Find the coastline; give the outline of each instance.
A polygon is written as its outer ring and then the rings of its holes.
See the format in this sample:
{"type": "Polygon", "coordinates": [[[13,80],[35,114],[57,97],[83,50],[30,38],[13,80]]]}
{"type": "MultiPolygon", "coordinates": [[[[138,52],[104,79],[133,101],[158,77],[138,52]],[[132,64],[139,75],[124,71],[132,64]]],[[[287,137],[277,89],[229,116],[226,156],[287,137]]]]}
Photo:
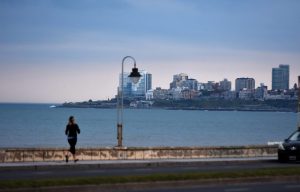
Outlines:
{"type": "MultiPolygon", "coordinates": [[[[152,109],[175,110],[188,110],[211,111],[242,111],[265,112],[297,112],[297,100],[266,100],[262,101],[258,100],[217,100],[213,99],[211,100],[162,100],[146,101],[124,100],[124,108],[131,109],[152,109]]],[[[57,107],[70,108],[100,108],[105,109],[116,108],[117,104],[115,100],[110,100],[108,101],[94,101],[72,102],[66,102],[60,105],[57,105],[57,107]]]]}
{"type": "MultiPolygon", "coordinates": [[[[272,109],[264,108],[254,108],[256,109],[248,108],[208,108],[188,107],[134,107],[124,106],[124,109],[146,109],[153,110],[157,109],[166,110],[184,110],[191,111],[189,110],[202,111],[239,111],[244,112],[242,111],[249,112],[284,112],[297,113],[297,110],[290,109],[286,108],[276,108],[272,109]]],[[[62,105],[58,105],[55,107],[62,108],[86,108],[105,109],[114,109],[117,107],[107,106],[100,106],[80,105],[67,105],[69,106],[62,105]]]]}
{"type": "Polygon", "coordinates": [[[227,109],[225,108],[221,109],[205,108],[198,109],[190,108],[166,108],[166,110],[191,110],[208,111],[233,111],[250,112],[282,112],[297,113],[296,111],[287,109],[231,109],[227,108],[227,109]]]}

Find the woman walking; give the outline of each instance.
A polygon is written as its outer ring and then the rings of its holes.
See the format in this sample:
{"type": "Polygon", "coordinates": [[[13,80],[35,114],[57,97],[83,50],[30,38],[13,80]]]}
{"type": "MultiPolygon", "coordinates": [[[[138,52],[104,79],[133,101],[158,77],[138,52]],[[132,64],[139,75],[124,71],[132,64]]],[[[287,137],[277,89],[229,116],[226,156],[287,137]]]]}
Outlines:
{"type": "Polygon", "coordinates": [[[69,121],[66,127],[65,133],[68,137],[68,142],[70,146],[70,148],[65,157],[66,157],[66,162],[68,162],[69,157],[69,153],[71,153],[73,157],[74,162],[76,162],[79,160],[77,159],[76,158],[76,151],[75,147],[77,142],[77,133],[80,134],[80,130],[78,125],[75,122],[75,120],[73,116],[70,116],[69,119],[69,121]]]}

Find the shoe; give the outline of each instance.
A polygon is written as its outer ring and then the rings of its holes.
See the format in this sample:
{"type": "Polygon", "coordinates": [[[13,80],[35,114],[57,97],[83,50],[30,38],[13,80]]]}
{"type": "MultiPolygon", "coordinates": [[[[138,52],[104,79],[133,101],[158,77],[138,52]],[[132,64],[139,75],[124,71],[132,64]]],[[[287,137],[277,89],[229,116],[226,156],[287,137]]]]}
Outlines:
{"type": "Polygon", "coordinates": [[[68,163],[68,155],[65,156],[66,159],[66,163],[68,163]]]}
{"type": "Polygon", "coordinates": [[[75,159],[74,162],[75,163],[80,159],[75,159]]]}

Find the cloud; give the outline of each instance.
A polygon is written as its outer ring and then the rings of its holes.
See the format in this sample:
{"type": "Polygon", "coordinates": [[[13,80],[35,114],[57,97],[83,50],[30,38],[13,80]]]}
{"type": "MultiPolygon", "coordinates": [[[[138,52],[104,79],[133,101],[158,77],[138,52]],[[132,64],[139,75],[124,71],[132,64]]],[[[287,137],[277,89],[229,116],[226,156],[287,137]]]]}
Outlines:
{"type": "Polygon", "coordinates": [[[78,100],[98,97],[102,99],[115,95],[122,57],[129,55],[135,56],[139,68],[144,69],[153,74],[153,85],[167,88],[174,74],[184,72],[202,82],[210,80],[220,81],[223,77],[233,81],[236,77],[246,76],[253,77],[259,82],[264,82],[269,85],[271,81],[271,69],[281,63],[287,63],[291,65],[291,79],[299,74],[300,28],[297,23],[300,18],[299,1],[230,1],[156,0],[152,1],[136,0],[112,1],[0,1],[0,76],[1,100],[12,98],[22,100],[21,85],[31,90],[23,100],[42,98],[45,100],[78,100]],[[64,86],[58,84],[56,80],[61,81],[64,86]],[[50,93],[60,93],[59,96],[50,93]],[[79,78],[74,78],[72,74],[79,78]]]}
{"type": "Polygon", "coordinates": [[[158,62],[163,61],[168,63],[187,62],[210,62],[221,63],[226,61],[238,64],[243,67],[250,62],[255,63],[255,61],[260,62],[288,60],[296,60],[299,54],[296,52],[270,50],[266,49],[257,49],[228,47],[225,45],[214,45],[204,42],[190,42],[182,40],[170,40],[162,38],[145,37],[137,37],[129,36],[125,37],[114,34],[100,33],[84,33],[74,34],[55,42],[37,43],[7,44],[0,45],[0,58],[10,60],[14,60],[10,56],[13,54],[26,58],[26,54],[35,58],[41,57],[44,60],[48,60],[53,61],[52,57],[57,60],[63,61],[67,63],[76,60],[79,62],[89,61],[87,62],[108,62],[115,59],[129,54],[134,55],[150,62],[158,62]]]}

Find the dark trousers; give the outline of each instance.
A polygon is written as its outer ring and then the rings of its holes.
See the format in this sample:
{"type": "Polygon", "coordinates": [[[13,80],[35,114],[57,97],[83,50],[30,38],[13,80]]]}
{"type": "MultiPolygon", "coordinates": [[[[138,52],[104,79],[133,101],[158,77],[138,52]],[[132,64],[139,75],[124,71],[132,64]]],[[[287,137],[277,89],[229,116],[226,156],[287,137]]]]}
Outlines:
{"type": "Polygon", "coordinates": [[[69,151],[74,155],[76,151],[75,146],[77,142],[77,138],[71,138],[73,139],[68,139],[68,144],[69,142],[70,147],[69,151]]]}

